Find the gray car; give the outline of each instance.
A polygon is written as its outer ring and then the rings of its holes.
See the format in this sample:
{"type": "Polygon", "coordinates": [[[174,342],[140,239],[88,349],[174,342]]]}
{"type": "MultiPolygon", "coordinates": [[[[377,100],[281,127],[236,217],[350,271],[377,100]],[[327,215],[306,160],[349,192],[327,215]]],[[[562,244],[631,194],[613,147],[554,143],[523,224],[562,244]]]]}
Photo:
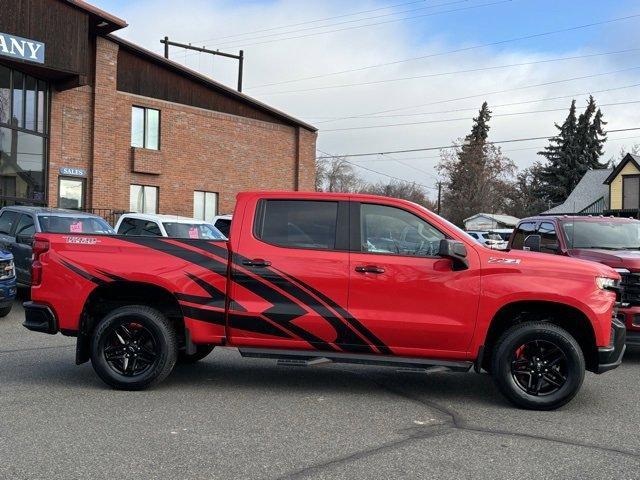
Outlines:
{"type": "Polygon", "coordinates": [[[78,233],[101,234],[115,234],[114,230],[102,217],[92,214],[69,210],[29,206],[11,206],[0,209],[0,248],[10,251],[14,257],[16,271],[17,283],[24,286],[30,286],[31,279],[32,244],[35,233],[43,232],[48,233],[78,233]]]}

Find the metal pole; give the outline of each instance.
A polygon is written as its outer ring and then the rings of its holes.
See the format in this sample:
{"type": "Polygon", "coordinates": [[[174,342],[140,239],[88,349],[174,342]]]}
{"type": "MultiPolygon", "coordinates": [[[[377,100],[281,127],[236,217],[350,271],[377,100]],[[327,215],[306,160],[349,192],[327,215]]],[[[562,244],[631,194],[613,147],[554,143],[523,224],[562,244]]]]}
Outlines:
{"type": "Polygon", "coordinates": [[[242,92],[243,71],[243,67],[244,53],[242,49],[241,51],[240,49],[238,58],[239,62],[238,77],[238,92],[242,92]]]}
{"type": "Polygon", "coordinates": [[[167,59],[169,59],[169,40],[168,36],[165,36],[164,39],[164,57],[167,59]]]}
{"type": "Polygon", "coordinates": [[[442,185],[439,181],[438,184],[438,188],[437,207],[437,214],[440,215],[441,209],[441,195],[442,185]]]}

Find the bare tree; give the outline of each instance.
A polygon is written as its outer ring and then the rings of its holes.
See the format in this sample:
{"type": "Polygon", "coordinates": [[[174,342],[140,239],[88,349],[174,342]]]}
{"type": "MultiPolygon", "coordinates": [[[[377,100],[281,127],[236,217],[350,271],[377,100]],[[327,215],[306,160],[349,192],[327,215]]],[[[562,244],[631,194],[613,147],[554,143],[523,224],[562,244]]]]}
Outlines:
{"type": "Polygon", "coordinates": [[[428,196],[423,188],[416,183],[393,180],[389,183],[379,182],[376,184],[368,184],[361,189],[361,193],[367,193],[384,196],[408,200],[423,206],[431,210],[435,210],[435,203],[428,196]]]}
{"type": "Polygon", "coordinates": [[[316,191],[351,193],[359,191],[362,188],[363,182],[359,176],[355,173],[352,166],[342,157],[334,157],[330,158],[321,158],[316,160],[316,176],[315,185],[316,191]]]}

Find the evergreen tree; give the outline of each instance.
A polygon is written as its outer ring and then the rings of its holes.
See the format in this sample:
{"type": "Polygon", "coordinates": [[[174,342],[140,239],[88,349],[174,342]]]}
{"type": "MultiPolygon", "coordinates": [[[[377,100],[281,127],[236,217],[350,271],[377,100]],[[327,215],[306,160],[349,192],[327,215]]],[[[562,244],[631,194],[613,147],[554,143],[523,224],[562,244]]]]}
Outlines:
{"type": "Polygon", "coordinates": [[[477,117],[473,118],[473,125],[471,131],[456,150],[443,152],[441,161],[438,167],[445,180],[442,201],[442,208],[444,216],[457,225],[462,226],[463,220],[479,212],[494,213],[503,213],[510,188],[509,180],[515,170],[513,162],[503,156],[499,148],[487,143],[491,113],[486,102],[484,102],[477,117]]]}
{"type": "Polygon", "coordinates": [[[601,163],[600,159],[603,153],[603,145],[606,140],[606,134],[603,128],[605,124],[601,110],[597,108],[594,98],[590,96],[587,106],[584,112],[576,119],[576,111],[575,100],[572,101],[568,116],[562,125],[555,125],[559,131],[558,135],[549,139],[549,145],[539,153],[547,159],[547,163],[543,164],[537,175],[541,186],[540,190],[546,202],[556,205],[563,202],[568,196],[588,170],[595,169],[607,168],[608,163],[601,163]]]}

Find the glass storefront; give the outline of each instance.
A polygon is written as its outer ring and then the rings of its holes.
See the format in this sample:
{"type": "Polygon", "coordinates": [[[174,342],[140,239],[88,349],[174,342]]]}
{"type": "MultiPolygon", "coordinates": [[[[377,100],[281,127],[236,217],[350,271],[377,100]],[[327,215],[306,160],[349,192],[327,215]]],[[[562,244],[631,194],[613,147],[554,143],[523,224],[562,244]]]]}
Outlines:
{"type": "Polygon", "coordinates": [[[48,128],[47,124],[48,84],[33,77],[0,65],[0,206],[18,204],[29,204],[42,205],[46,204],[46,153],[48,128]]]}

